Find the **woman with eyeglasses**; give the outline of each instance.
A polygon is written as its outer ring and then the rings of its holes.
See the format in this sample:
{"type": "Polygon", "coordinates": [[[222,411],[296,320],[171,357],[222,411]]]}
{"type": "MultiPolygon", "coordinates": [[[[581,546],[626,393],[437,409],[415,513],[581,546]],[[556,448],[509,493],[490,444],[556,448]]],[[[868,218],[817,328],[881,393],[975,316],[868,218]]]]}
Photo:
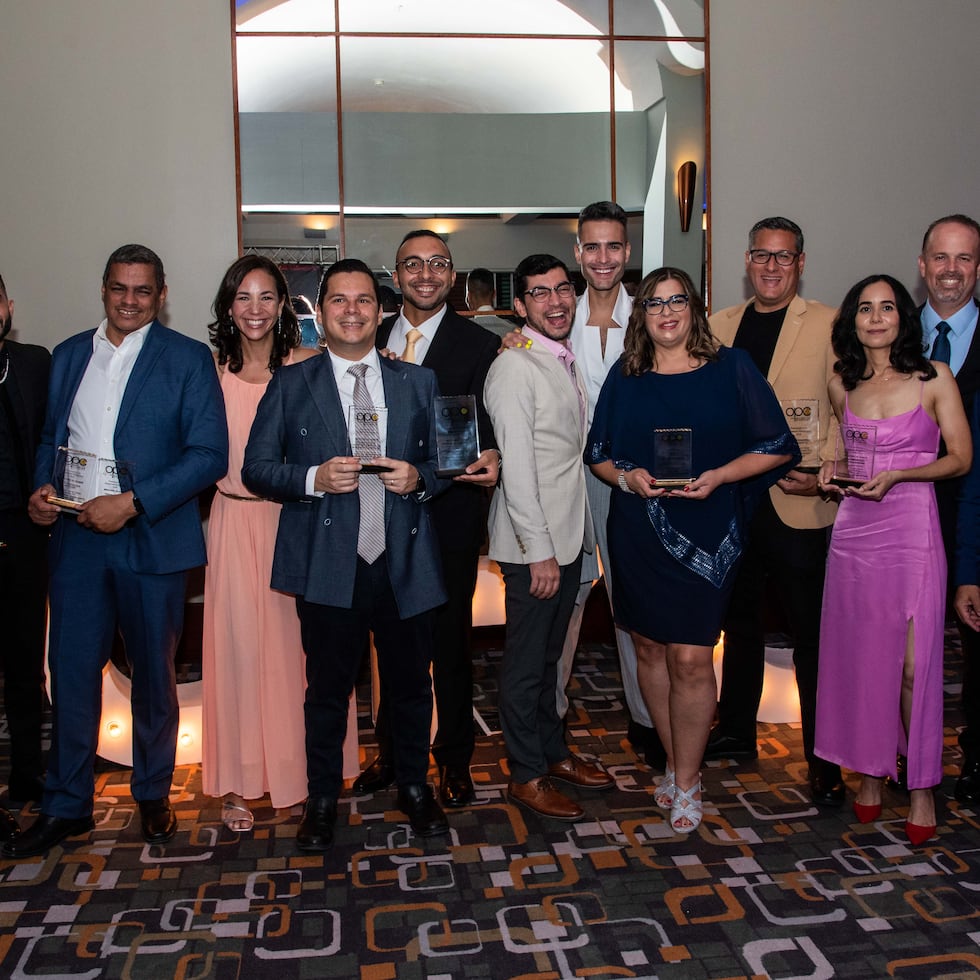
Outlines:
{"type": "Polygon", "coordinates": [[[624,354],[602,387],[584,457],[596,475],[614,487],[607,526],[614,585],[612,598],[617,624],[630,631],[636,647],[640,688],[668,754],[665,775],[654,795],[657,805],[669,811],[673,830],[688,834],[700,825],[703,809],[699,769],[717,699],[711,652],[720,631],[744,543],[742,537],[756,499],[801,457],[771,388],[744,352],[718,346],[710,333],[701,298],[685,271],[667,267],[653,271],[641,282],[626,332],[624,354]]]}
{"type": "Polygon", "coordinates": [[[933,482],[965,474],[972,458],[970,433],[959,392],[948,364],[924,357],[919,313],[905,286],[889,275],[873,275],[855,284],[846,295],[832,329],[832,346],[838,358],[829,388],[830,401],[841,423],[837,463],[825,463],[819,476],[822,490],[843,495],[832,533],[821,621],[815,743],[817,755],[862,774],[854,808],[858,821],[870,824],[882,814],[882,778],[896,778],[896,755],[907,755],[906,775],[911,804],[905,830],[911,844],[919,845],[935,834],[936,818],[933,788],[942,778],[944,626],[947,570],[933,482]],[[937,459],[941,439],[947,454],[937,459]]]}

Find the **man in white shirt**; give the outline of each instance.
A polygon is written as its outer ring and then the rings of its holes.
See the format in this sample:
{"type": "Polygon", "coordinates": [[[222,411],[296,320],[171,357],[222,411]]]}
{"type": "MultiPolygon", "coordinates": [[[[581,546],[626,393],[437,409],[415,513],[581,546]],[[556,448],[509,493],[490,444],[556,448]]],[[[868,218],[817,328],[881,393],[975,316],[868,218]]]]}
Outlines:
{"type": "Polygon", "coordinates": [[[139,805],[143,836],[150,845],[164,843],[175,835],[177,823],[169,801],[179,716],[173,659],[182,627],[187,570],[205,563],[205,549],[196,496],[227,472],[228,448],[223,402],[211,354],[204,344],[165,328],[157,319],[167,295],[162,262],[142,245],[126,245],[111,254],[103,274],[102,297],[106,317],[100,326],[60,343],[53,355],[47,410],[28,508],[33,522],[51,527],[49,664],[53,698],[53,735],[40,817],[23,835],[5,843],[6,857],[38,855],[65,839],[93,829],[94,766],[103,673],[117,628],[123,639],[132,672],[133,753],[132,795],[139,805]],[[100,470],[128,471],[128,479],[100,484],[76,512],[66,516],[50,501],[60,446],[90,457],[100,470]]]}
{"type": "Polygon", "coordinates": [[[473,269],[467,274],[465,300],[468,309],[476,314],[470,319],[501,338],[514,329],[514,324],[500,317],[495,314],[496,292],[494,277],[491,271],[481,266],[473,269]]]}
{"type": "MultiPolygon", "coordinates": [[[[623,352],[626,329],[634,303],[622,282],[631,251],[627,235],[627,215],[620,206],[610,200],[587,205],[580,213],[574,255],[588,286],[578,302],[569,342],[587,395],[589,427],[602,384],[623,352]]],[[[584,555],[581,584],[567,634],[559,668],[557,697],[559,714],[564,716],[568,705],[565,689],[571,673],[586,600],[600,574],[597,556],[603,561],[601,571],[611,603],[613,585],[608,557],[606,529],[611,488],[597,478],[585,467],[586,486],[596,537],[597,553],[584,555]]],[[[662,769],[665,757],[637,681],[635,650],[629,632],[615,627],[615,636],[629,716],[628,737],[637,749],[644,752],[648,763],[662,769]]]]}
{"type": "Polygon", "coordinates": [[[432,371],[379,356],[374,345],[382,315],[377,282],[364,262],[345,258],[325,271],[317,304],[327,352],[274,375],[259,406],[245,453],[243,480],[254,493],[283,502],[272,570],[271,587],[296,595],[307,668],[305,711],[309,796],[296,839],[300,851],[323,852],[332,845],[342,782],[342,751],[350,695],[370,630],[374,633],[383,688],[392,718],[392,763],[400,808],[407,814],[415,834],[425,837],[448,832],[448,823],[427,781],[432,692],[429,674],[435,608],[445,601],[437,544],[428,515],[428,500],[448,483],[437,477],[434,399],[439,392],[432,371]],[[363,456],[364,439],[373,440],[373,448],[363,456]]]}

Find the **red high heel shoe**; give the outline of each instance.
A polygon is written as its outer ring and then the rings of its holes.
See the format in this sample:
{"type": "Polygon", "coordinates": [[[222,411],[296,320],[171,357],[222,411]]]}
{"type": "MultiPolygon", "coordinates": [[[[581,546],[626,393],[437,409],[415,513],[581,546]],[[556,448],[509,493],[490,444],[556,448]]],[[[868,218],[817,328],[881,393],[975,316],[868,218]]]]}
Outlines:
{"type": "Polygon", "coordinates": [[[918,846],[924,843],[934,836],[936,831],[936,825],[926,826],[914,824],[910,821],[906,821],[905,828],[906,834],[910,843],[914,846],[918,846]]]}
{"type": "Polygon", "coordinates": [[[882,814],[882,806],[880,803],[874,804],[862,804],[856,801],[853,804],[854,813],[860,823],[865,824],[870,823],[877,819],[882,814]]]}

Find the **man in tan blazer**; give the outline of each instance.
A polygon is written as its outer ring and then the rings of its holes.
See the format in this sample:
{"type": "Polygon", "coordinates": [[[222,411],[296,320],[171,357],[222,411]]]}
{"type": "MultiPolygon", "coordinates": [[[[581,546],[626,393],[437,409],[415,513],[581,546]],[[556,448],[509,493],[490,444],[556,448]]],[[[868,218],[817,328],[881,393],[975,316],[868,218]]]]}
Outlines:
{"type": "Polygon", "coordinates": [[[805,300],[797,292],[805,261],[802,230],[788,218],[774,217],[758,221],[752,228],[745,258],[746,272],[755,294],[746,303],[719,311],[710,318],[711,329],[721,344],[746,349],[775,390],[803,452],[803,463],[772,487],[755,515],[724,628],[725,644],[718,725],[710,735],[704,758],[756,758],[756,720],[764,674],[764,602],[767,583],[773,584],[794,642],[794,662],[800,698],[804,751],[808,762],[811,796],[817,805],[838,806],[844,801],[844,789],[839,768],[813,755],[819,627],[828,531],[836,513],[836,504],[819,496],[814,472],[822,458],[834,458],[837,427],[826,389],[835,358],[829,341],[835,310],[818,302],[805,300]],[[800,420],[814,420],[816,424],[807,431],[800,420]]]}
{"type": "Polygon", "coordinates": [[[552,779],[591,789],[610,789],[614,781],[604,770],[569,753],[554,696],[557,666],[578,587],[583,551],[594,548],[582,460],[585,437],[586,406],[584,389],[567,342],[575,312],[575,293],[566,265],[552,255],[531,255],[520,263],[515,272],[515,309],[525,320],[526,350],[506,350],[490,367],[483,395],[505,465],[490,507],[490,557],[499,562],[506,586],[506,626],[504,651],[499,677],[499,711],[511,772],[508,796],[540,815],[573,822],[585,816],[582,808],[553,785],[552,779]]]}

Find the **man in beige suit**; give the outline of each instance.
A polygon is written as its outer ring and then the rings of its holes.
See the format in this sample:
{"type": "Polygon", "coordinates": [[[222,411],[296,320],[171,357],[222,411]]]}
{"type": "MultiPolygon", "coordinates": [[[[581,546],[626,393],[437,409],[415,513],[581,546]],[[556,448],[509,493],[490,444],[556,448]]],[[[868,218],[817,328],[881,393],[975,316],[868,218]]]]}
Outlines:
{"type": "Polygon", "coordinates": [[[582,461],[585,437],[586,406],[584,389],[567,342],[575,312],[575,292],[565,265],[552,255],[531,255],[520,263],[515,272],[515,309],[526,321],[527,350],[506,350],[490,367],[483,395],[506,466],[490,507],[490,556],[499,563],[505,580],[506,635],[499,680],[499,711],[511,772],[508,796],[538,814],[570,822],[585,816],[581,806],[554,787],[552,779],[591,789],[609,789],[614,781],[604,770],[569,753],[554,696],[557,666],[579,583],[583,549],[594,548],[582,461]]]}
{"type": "Polygon", "coordinates": [[[802,229],[788,218],[774,217],[758,221],[750,232],[744,267],[755,294],[746,303],[719,311],[710,318],[710,327],[721,344],[746,349],[773,387],[801,444],[803,463],[772,487],[755,515],[725,625],[725,645],[718,725],[710,735],[704,758],[756,758],[756,721],[764,674],[764,603],[767,581],[773,584],[794,641],[794,662],[801,706],[803,740],[812,799],[819,806],[839,806],[845,799],[839,767],[817,758],[813,753],[819,628],[828,529],[834,519],[836,504],[819,496],[814,469],[822,458],[833,458],[837,428],[826,390],[834,360],[829,337],[836,310],[797,295],[805,260],[802,229]],[[814,417],[816,412],[817,439],[809,443],[797,420],[814,417]]]}

